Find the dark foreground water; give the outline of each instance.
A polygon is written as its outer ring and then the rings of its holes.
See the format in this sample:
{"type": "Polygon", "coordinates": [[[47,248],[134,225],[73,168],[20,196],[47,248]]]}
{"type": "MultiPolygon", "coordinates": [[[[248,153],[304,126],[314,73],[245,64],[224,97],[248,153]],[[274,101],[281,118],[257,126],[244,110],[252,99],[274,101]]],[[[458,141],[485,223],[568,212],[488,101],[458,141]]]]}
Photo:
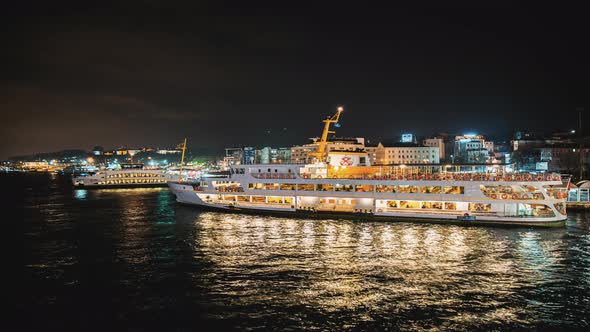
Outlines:
{"type": "Polygon", "coordinates": [[[27,319],[24,326],[42,329],[110,330],[117,329],[150,330],[201,330],[205,328],[346,330],[351,329],[427,330],[586,329],[590,323],[590,217],[584,213],[572,213],[565,229],[554,230],[475,228],[440,225],[332,220],[308,220],[203,212],[191,207],[178,206],[167,189],[72,190],[64,177],[22,175],[0,175],[1,187],[12,197],[6,200],[18,216],[13,222],[22,224],[24,231],[24,288],[19,308],[27,319]]]}

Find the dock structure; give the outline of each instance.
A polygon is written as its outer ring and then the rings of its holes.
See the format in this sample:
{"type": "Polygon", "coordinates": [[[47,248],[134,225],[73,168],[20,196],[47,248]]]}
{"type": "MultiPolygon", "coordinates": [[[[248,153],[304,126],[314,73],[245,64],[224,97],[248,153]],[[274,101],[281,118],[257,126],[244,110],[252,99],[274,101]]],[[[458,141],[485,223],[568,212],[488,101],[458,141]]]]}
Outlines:
{"type": "Polygon", "coordinates": [[[567,201],[566,203],[568,209],[577,210],[583,210],[590,209],[590,188],[571,188],[568,193],[567,201]]]}

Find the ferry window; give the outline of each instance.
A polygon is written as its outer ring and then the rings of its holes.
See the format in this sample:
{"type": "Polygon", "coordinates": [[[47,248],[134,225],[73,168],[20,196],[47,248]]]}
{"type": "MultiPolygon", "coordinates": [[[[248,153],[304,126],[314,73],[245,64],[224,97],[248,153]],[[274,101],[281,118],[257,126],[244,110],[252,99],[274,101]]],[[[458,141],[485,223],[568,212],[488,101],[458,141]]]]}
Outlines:
{"type": "Polygon", "coordinates": [[[349,192],[353,191],[353,185],[347,184],[336,184],[335,187],[335,191],[340,191],[349,192]]]}
{"type": "Polygon", "coordinates": [[[355,187],[355,191],[358,192],[373,192],[374,190],[374,186],[372,185],[368,185],[364,184],[366,185],[356,185],[355,187]]]}
{"type": "Polygon", "coordinates": [[[388,192],[395,193],[396,191],[396,186],[390,185],[377,185],[376,188],[376,192],[383,193],[388,192]]]}
{"type": "Polygon", "coordinates": [[[267,190],[279,190],[279,184],[277,183],[265,183],[264,185],[264,189],[267,190]]]}
{"type": "Polygon", "coordinates": [[[491,210],[491,204],[481,203],[469,203],[468,209],[470,210],[468,211],[481,212],[490,212],[491,210]]]}
{"type": "Polygon", "coordinates": [[[291,173],[291,169],[288,169],[288,173],[291,173]]]}
{"type": "Polygon", "coordinates": [[[287,204],[293,204],[293,197],[284,197],[284,203],[287,204]]]}
{"type": "Polygon", "coordinates": [[[464,187],[456,186],[444,186],[443,189],[444,194],[464,194],[464,187]]]}
{"type": "Polygon", "coordinates": [[[533,211],[533,216],[538,217],[554,217],[555,213],[546,205],[538,204],[531,204],[533,211]]]}
{"type": "Polygon", "coordinates": [[[396,189],[398,189],[397,193],[418,193],[419,191],[417,186],[401,185],[396,189]]]}
{"type": "Polygon", "coordinates": [[[271,171],[271,169],[269,167],[267,171],[270,173],[271,171]]]}
{"type": "Polygon", "coordinates": [[[314,191],[314,184],[298,184],[297,186],[297,190],[302,191],[314,191]]]}
{"type": "Polygon", "coordinates": [[[397,208],[398,206],[398,202],[396,201],[387,201],[387,207],[390,208],[397,208]]]}
{"type": "Polygon", "coordinates": [[[556,202],[555,207],[561,214],[566,215],[566,207],[564,203],[557,203],[556,202]]]}
{"type": "Polygon", "coordinates": [[[456,204],[457,203],[451,202],[445,202],[444,205],[446,210],[455,210],[457,209],[456,204]]]}
{"type": "Polygon", "coordinates": [[[250,183],[249,185],[249,189],[255,190],[259,190],[263,189],[264,186],[263,183],[250,183]]]}
{"type": "Polygon", "coordinates": [[[237,201],[240,202],[249,202],[249,196],[237,196],[237,201]]]}
{"type": "Polygon", "coordinates": [[[261,169],[258,169],[258,173],[261,173],[261,169]]]}
{"type": "Polygon", "coordinates": [[[230,201],[235,201],[236,199],[236,197],[234,196],[225,195],[224,198],[225,200],[230,201]]]}
{"type": "Polygon", "coordinates": [[[317,184],[317,191],[332,191],[334,190],[334,186],[331,184],[317,184]]]}
{"type": "Polygon", "coordinates": [[[274,172],[277,173],[277,169],[274,169],[274,172]]]}
{"type": "Polygon", "coordinates": [[[440,194],[441,192],[441,187],[439,186],[423,186],[425,187],[421,187],[421,192],[424,194],[440,194]]]}
{"type": "Polygon", "coordinates": [[[422,202],[416,201],[400,201],[400,208],[415,209],[420,209],[421,203],[422,202]]]}
{"type": "Polygon", "coordinates": [[[422,207],[424,209],[442,209],[442,202],[423,202],[422,207]]]}
{"type": "Polygon", "coordinates": [[[252,196],[252,202],[259,203],[265,203],[265,197],[263,196],[252,196]]]}
{"type": "Polygon", "coordinates": [[[283,198],[281,197],[272,196],[268,196],[267,199],[267,201],[268,203],[281,204],[283,203],[283,198]]]}
{"type": "Polygon", "coordinates": [[[281,185],[280,183],[280,190],[295,190],[295,184],[282,183],[281,185]]]}

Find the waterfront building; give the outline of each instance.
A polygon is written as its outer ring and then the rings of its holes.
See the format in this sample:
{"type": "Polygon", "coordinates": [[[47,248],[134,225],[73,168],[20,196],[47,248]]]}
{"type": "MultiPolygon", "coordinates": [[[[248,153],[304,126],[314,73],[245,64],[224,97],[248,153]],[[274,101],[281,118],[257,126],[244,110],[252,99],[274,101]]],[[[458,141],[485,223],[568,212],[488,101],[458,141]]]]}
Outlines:
{"type": "Polygon", "coordinates": [[[256,156],[256,149],[253,147],[244,147],[243,150],[243,164],[254,164],[256,156]]]}
{"type": "Polygon", "coordinates": [[[236,165],[243,164],[244,162],[244,149],[240,147],[236,147],[238,148],[226,148],[225,151],[224,164],[229,165],[236,165]]]}
{"type": "Polygon", "coordinates": [[[456,136],[454,143],[454,157],[452,161],[454,163],[459,163],[478,164],[490,162],[490,154],[493,154],[494,150],[493,146],[493,142],[487,142],[483,135],[468,134],[460,136],[456,136]]]}
{"type": "Polygon", "coordinates": [[[392,143],[385,145],[380,142],[375,150],[375,164],[380,165],[403,164],[436,164],[440,162],[440,154],[439,147],[424,146],[420,146],[414,143],[403,143],[392,143]]]}
{"type": "Polygon", "coordinates": [[[438,137],[434,137],[432,138],[427,138],[423,140],[423,146],[428,147],[438,147],[439,153],[439,159],[440,161],[445,160],[445,143],[443,138],[438,137]]]}
{"type": "Polygon", "coordinates": [[[92,150],[92,154],[96,156],[100,156],[104,154],[104,148],[101,146],[95,146],[92,150]]]}

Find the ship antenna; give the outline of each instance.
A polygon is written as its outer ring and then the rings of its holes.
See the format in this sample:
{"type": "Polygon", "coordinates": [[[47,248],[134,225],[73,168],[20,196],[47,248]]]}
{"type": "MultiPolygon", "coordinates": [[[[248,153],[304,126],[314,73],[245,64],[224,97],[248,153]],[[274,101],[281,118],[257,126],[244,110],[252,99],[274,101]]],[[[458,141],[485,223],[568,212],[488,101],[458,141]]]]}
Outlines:
{"type": "Polygon", "coordinates": [[[319,142],[313,142],[319,145],[317,152],[312,154],[316,157],[318,161],[323,162],[324,160],[324,156],[327,143],[328,134],[336,132],[334,131],[330,131],[330,125],[334,123],[334,124],[338,123],[340,116],[343,111],[343,106],[338,106],[336,114],[329,117],[322,121],[325,123],[321,138],[319,142]]]}
{"type": "Polygon", "coordinates": [[[184,159],[186,149],[187,139],[187,138],[184,139],[184,143],[183,145],[181,158],[179,174],[178,178],[178,182],[181,182],[182,178],[182,174],[184,159]]]}

